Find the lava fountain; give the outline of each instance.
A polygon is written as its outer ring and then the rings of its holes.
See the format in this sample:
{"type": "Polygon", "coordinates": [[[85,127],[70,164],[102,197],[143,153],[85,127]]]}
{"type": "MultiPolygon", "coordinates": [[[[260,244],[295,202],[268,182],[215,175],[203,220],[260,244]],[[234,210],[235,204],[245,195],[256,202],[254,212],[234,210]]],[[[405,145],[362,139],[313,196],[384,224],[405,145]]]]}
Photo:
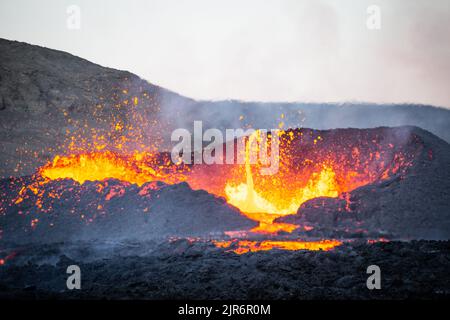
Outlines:
{"type": "MultiPolygon", "coordinates": [[[[51,162],[39,169],[39,173],[44,179],[51,180],[69,178],[80,182],[102,180],[112,178],[139,185],[151,181],[161,181],[172,184],[184,181],[188,182],[193,189],[202,189],[226,199],[229,204],[234,206],[251,219],[258,221],[260,225],[251,231],[262,233],[273,233],[281,230],[290,232],[299,226],[289,224],[272,222],[279,216],[296,213],[301,204],[311,199],[319,197],[338,197],[360,186],[387,178],[405,170],[414,157],[414,153],[404,149],[404,144],[395,145],[396,139],[389,139],[374,130],[340,130],[338,135],[334,130],[318,131],[306,129],[291,129],[277,133],[280,139],[278,171],[272,175],[262,175],[260,169],[266,164],[261,161],[251,164],[250,157],[254,145],[251,139],[258,139],[258,131],[248,137],[242,137],[245,141],[245,164],[203,164],[187,165],[182,163],[174,164],[167,153],[146,153],[120,154],[109,151],[71,154],[66,156],[57,156],[51,162]]],[[[272,140],[268,140],[269,151],[272,140]]]]}

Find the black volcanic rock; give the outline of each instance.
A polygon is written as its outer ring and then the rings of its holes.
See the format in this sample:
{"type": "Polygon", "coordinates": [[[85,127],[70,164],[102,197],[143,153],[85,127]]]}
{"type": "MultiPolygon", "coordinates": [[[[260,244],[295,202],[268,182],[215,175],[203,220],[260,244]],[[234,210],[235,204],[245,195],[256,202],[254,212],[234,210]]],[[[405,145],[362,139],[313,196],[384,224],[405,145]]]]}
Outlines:
{"type": "Polygon", "coordinates": [[[19,179],[5,179],[0,182],[0,192],[2,199],[0,206],[0,229],[2,233],[2,241],[17,243],[52,242],[94,239],[108,240],[133,239],[138,240],[155,239],[169,237],[210,236],[232,230],[244,230],[255,227],[257,223],[245,217],[236,209],[227,204],[223,198],[216,197],[202,190],[196,191],[191,189],[187,183],[169,185],[159,182],[150,182],[139,186],[110,179],[99,182],[87,182],[81,185],[70,179],[52,181],[41,187],[44,193],[39,196],[28,190],[20,203],[14,203],[20,189],[25,185],[29,185],[32,179],[28,177],[19,179]]]}
{"type": "Polygon", "coordinates": [[[348,232],[360,230],[370,233],[375,231],[379,233],[401,238],[450,239],[450,144],[419,128],[411,128],[409,136],[405,136],[406,149],[419,151],[405,172],[395,174],[386,179],[356,189],[338,198],[316,198],[303,203],[299,209],[297,214],[283,217],[275,221],[282,222],[311,225],[325,231],[325,235],[340,228],[348,232]]]}

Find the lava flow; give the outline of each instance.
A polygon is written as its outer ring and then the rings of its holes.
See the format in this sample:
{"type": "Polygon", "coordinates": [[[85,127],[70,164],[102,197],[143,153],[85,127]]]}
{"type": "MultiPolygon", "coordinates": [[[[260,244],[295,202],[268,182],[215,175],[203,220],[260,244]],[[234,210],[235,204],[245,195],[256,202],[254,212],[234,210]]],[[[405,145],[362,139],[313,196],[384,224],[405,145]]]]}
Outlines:
{"type": "Polygon", "coordinates": [[[342,242],[335,240],[304,241],[285,241],[265,240],[260,242],[256,241],[241,240],[236,242],[230,241],[218,241],[214,242],[217,247],[222,248],[229,249],[234,252],[238,254],[243,254],[248,252],[265,251],[270,250],[276,248],[284,250],[302,250],[317,251],[319,250],[328,251],[342,244],[342,242]]]}

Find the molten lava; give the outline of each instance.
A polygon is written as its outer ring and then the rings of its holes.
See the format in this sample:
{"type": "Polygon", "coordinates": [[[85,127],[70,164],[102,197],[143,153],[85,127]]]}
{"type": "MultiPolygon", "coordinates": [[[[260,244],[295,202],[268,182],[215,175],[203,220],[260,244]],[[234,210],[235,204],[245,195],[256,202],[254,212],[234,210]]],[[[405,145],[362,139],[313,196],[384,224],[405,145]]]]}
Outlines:
{"type": "MultiPolygon", "coordinates": [[[[259,192],[255,190],[252,170],[250,162],[250,157],[252,152],[259,153],[258,144],[251,143],[258,138],[259,131],[256,131],[249,139],[246,144],[245,157],[245,172],[246,182],[238,185],[234,186],[232,181],[227,182],[225,189],[226,197],[229,203],[237,207],[249,217],[261,223],[253,232],[266,233],[273,233],[281,230],[290,232],[297,228],[297,225],[278,223],[273,223],[273,220],[283,215],[294,214],[302,203],[311,199],[322,196],[336,197],[339,193],[339,187],[337,183],[333,169],[327,165],[323,165],[323,169],[318,173],[313,173],[305,186],[296,190],[296,194],[289,199],[282,197],[267,199],[264,194],[273,192],[273,187],[269,186],[268,190],[259,192]],[[257,150],[251,150],[252,147],[257,150]]],[[[277,184],[277,175],[269,177],[274,184],[277,184]]]]}
{"type": "Polygon", "coordinates": [[[147,182],[154,181],[163,181],[169,183],[176,183],[184,180],[182,174],[178,173],[175,178],[173,169],[168,160],[162,163],[160,159],[156,159],[153,154],[143,152],[134,154],[127,156],[119,155],[112,152],[107,151],[82,154],[74,154],[67,156],[56,156],[52,162],[42,167],[39,171],[42,176],[51,180],[62,179],[72,179],[82,184],[87,181],[101,181],[105,179],[111,178],[139,185],[140,186],[147,182]]]}
{"type": "MultiPolygon", "coordinates": [[[[244,212],[248,214],[278,214],[283,215],[295,213],[300,205],[302,203],[310,199],[320,196],[325,196],[336,197],[338,194],[338,187],[335,179],[335,175],[332,168],[324,165],[322,171],[318,174],[313,174],[305,187],[296,191],[297,195],[288,202],[281,198],[276,199],[271,201],[265,198],[266,197],[255,190],[252,169],[251,171],[250,156],[252,151],[251,146],[259,147],[251,142],[252,139],[256,139],[258,135],[258,130],[248,138],[249,140],[246,145],[245,170],[246,182],[235,186],[230,181],[225,187],[225,192],[229,203],[239,208],[244,212]]],[[[270,179],[276,179],[277,177],[271,176],[270,179]]],[[[260,150],[252,150],[256,153],[260,150]]]]}
{"type": "Polygon", "coordinates": [[[254,241],[243,240],[234,242],[232,241],[215,241],[214,243],[216,247],[223,248],[231,248],[231,252],[232,251],[238,254],[243,254],[249,252],[266,251],[275,248],[286,250],[302,250],[317,251],[319,250],[328,251],[342,244],[342,242],[335,240],[306,241],[283,241],[265,240],[260,242],[254,241]]]}

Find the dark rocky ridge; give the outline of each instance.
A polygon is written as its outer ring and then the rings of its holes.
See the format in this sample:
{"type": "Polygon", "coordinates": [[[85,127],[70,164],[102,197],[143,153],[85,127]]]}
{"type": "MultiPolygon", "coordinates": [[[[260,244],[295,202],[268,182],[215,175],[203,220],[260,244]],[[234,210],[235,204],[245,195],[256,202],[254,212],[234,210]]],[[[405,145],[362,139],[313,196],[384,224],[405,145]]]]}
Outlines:
{"type": "Polygon", "coordinates": [[[317,198],[303,203],[296,214],[277,219],[278,222],[313,225],[320,230],[360,230],[377,231],[393,236],[409,239],[423,238],[428,239],[450,239],[450,144],[419,128],[410,128],[410,138],[405,136],[406,148],[418,148],[413,145],[419,145],[421,151],[417,153],[413,162],[404,174],[396,174],[385,180],[377,182],[358,188],[339,198],[317,198]]]}
{"type": "Polygon", "coordinates": [[[82,139],[92,140],[93,130],[99,135],[104,134],[112,147],[122,135],[127,135],[126,129],[119,134],[110,131],[115,122],[134,125],[138,132],[132,134],[140,140],[139,144],[155,144],[162,149],[171,149],[170,134],[176,128],[182,127],[191,128],[194,120],[203,120],[205,128],[241,128],[249,125],[255,128],[277,128],[281,114],[285,113],[285,127],[309,127],[319,129],[354,127],[359,128],[410,125],[420,126],[450,142],[450,110],[420,105],[329,104],[297,103],[266,103],[231,101],[195,101],[151,84],[128,72],[102,67],[64,52],[18,42],[0,39],[0,163],[0,177],[16,176],[32,174],[36,168],[56,155],[66,152],[65,143],[68,136],[75,136],[79,145],[82,139]],[[131,109],[129,104],[133,97],[139,97],[139,104],[131,109]]]}

